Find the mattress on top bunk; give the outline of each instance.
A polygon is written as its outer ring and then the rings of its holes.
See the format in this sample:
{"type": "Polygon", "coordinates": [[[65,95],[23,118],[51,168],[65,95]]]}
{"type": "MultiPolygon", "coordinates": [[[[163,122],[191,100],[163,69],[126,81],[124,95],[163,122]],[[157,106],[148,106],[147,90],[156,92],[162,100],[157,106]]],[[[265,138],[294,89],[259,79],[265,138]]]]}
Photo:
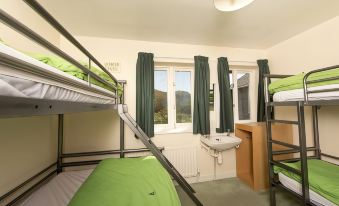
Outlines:
{"type": "MultiPolygon", "coordinates": [[[[63,59],[57,56],[51,55],[42,54],[34,53],[25,53],[29,56],[37,60],[46,64],[75,77],[82,80],[87,81],[88,79],[88,75],[83,71],[77,67],[63,59]]],[[[91,66],[91,71],[96,74],[103,79],[116,87],[115,83],[110,77],[110,76],[101,70],[93,66],[91,66]]],[[[113,90],[104,84],[91,77],[90,78],[90,82],[93,84],[111,91],[113,90]]],[[[88,63],[80,62],[81,64],[87,68],[89,68],[89,67],[88,63]]]]}
{"type": "Polygon", "coordinates": [[[115,104],[115,99],[89,92],[75,90],[68,88],[43,83],[24,79],[0,74],[0,96],[17,97],[40,99],[56,100],[60,101],[79,102],[87,103],[106,104],[115,104]]]}
{"type": "Polygon", "coordinates": [[[62,82],[30,73],[19,69],[14,69],[6,65],[0,65],[0,96],[23,97],[55,100],[75,102],[80,102],[104,104],[114,104],[115,100],[112,96],[112,92],[102,88],[96,85],[92,85],[89,89],[88,83],[78,78],[37,60],[1,43],[0,44],[0,53],[7,55],[19,60],[35,66],[47,74],[52,74],[68,82],[74,83],[75,87],[73,84],[66,84],[62,82]]]}
{"type": "MultiPolygon", "coordinates": [[[[292,89],[294,90],[282,91],[273,94],[273,100],[274,102],[295,101],[304,101],[304,90],[302,89],[292,89]]],[[[308,95],[308,99],[311,101],[324,100],[339,100],[339,91],[333,91],[329,92],[311,93],[308,95]]],[[[330,84],[332,85],[328,85],[313,87],[309,88],[308,91],[314,91],[328,89],[339,89],[339,84],[330,84]]]]}
{"type": "MultiPolygon", "coordinates": [[[[303,87],[303,81],[305,74],[306,73],[302,73],[300,74],[285,78],[274,81],[269,85],[269,91],[272,95],[273,94],[277,92],[286,91],[297,89],[302,89],[303,87]]],[[[317,80],[329,78],[334,77],[339,77],[339,68],[335,68],[337,69],[333,69],[325,71],[315,73],[311,74],[308,78],[308,80],[317,80]]],[[[308,87],[315,87],[322,86],[326,85],[339,84],[339,80],[332,80],[328,81],[325,81],[316,83],[308,84],[308,87]]]]}
{"type": "Polygon", "coordinates": [[[18,205],[23,206],[66,206],[79,188],[91,173],[94,170],[90,170],[72,171],[67,172],[63,172],[59,174],[32,194],[26,199],[18,205]]]}
{"type": "MultiPolygon", "coordinates": [[[[321,160],[308,160],[308,164],[309,188],[313,191],[326,199],[334,204],[339,205],[339,166],[334,164],[329,163],[321,160]]],[[[280,167],[275,167],[274,169],[277,174],[281,173],[286,176],[300,183],[301,181],[301,177],[280,167]]],[[[283,163],[296,169],[300,170],[300,161],[292,163],[283,163]]]]}
{"type": "Polygon", "coordinates": [[[74,196],[69,204],[71,206],[84,206],[111,205],[128,206],[133,205],[162,206],[180,206],[181,204],[173,183],[169,175],[156,158],[152,156],[147,157],[116,159],[107,159],[102,161],[91,174],[74,196]]]}

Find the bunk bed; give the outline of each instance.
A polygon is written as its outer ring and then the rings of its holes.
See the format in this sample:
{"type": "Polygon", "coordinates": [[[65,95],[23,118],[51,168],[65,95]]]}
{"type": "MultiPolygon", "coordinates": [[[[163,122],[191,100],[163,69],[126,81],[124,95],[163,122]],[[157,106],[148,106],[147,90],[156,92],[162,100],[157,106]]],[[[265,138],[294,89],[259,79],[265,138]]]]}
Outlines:
{"type": "Polygon", "coordinates": [[[318,110],[320,106],[331,105],[339,105],[339,65],[328,67],[311,71],[305,74],[304,73],[293,76],[291,75],[280,75],[268,74],[264,75],[267,136],[267,140],[269,167],[269,178],[270,206],[276,205],[276,200],[275,195],[277,186],[291,193],[301,199],[303,205],[319,205],[332,206],[339,205],[339,166],[335,163],[339,158],[333,155],[322,153],[320,145],[318,122],[318,110]],[[275,140],[272,136],[272,124],[279,124],[292,124],[298,126],[299,145],[291,144],[275,140]],[[274,107],[285,106],[296,107],[298,120],[296,121],[275,119],[273,115],[274,107]],[[305,116],[305,107],[312,107],[313,145],[311,147],[306,145],[305,116]],[[281,159],[277,160],[277,155],[292,154],[294,158],[290,159],[281,159]],[[280,150],[273,150],[273,145],[280,145],[286,149],[280,150]],[[275,81],[271,83],[271,79],[279,79],[275,81]],[[331,158],[334,161],[328,162],[331,158]]]}
{"type": "Polygon", "coordinates": [[[24,0],[28,5],[85,55],[90,59],[87,64],[76,60],[15,19],[0,8],[0,21],[20,33],[47,49],[76,68],[82,75],[71,75],[64,72],[62,68],[57,68],[50,65],[38,58],[37,59],[0,42],[0,118],[58,114],[58,136],[57,161],[20,184],[9,189],[7,193],[0,195],[0,204],[11,205],[61,205],[114,205],[117,200],[119,205],[138,203],[148,205],[181,205],[171,178],[179,184],[196,205],[203,205],[196,196],[193,189],[161,152],[164,148],[157,147],[128,113],[127,107],[124,103],[124,89],[125,81],[119,81],[52,16],[36,0],[24,0]],[[64,153],[63,148],[63,136],[64,114],[68,113],[103,110],[105,109],[117,109],[120,116],[120,148],[116,150],[70,153],[64,153]],[[147,148],[126,149],[124,135],[125,124],[129,127],[147,148]],[[69,161],[68,158],[90,157],[110,155],[120,155],[118,159],[113,158],[82,161],[69,161]],[[66,167],[86,166],[87,165],[97,165],[94,170],[64,171],[66,167]],[[151,152],[153,156],[130,158],[124,158],[127,153],[151,152]],[[92,64],[98,65],[100,72],[92,64]]]}

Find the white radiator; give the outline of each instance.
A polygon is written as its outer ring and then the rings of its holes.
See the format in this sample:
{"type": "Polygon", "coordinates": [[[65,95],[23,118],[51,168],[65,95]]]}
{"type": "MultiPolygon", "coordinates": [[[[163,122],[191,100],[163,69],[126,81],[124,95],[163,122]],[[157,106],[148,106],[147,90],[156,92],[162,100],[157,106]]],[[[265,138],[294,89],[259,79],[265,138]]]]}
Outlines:
{"type": "Polygon", "coordinates": [[[180,173],[183,177],[192,177],[197,176],[198,172],[197,159],[197,148],[192,146],[188,146],[190,147],[165,147],[165,149],[163,153],[172,164],[180,173]]]}

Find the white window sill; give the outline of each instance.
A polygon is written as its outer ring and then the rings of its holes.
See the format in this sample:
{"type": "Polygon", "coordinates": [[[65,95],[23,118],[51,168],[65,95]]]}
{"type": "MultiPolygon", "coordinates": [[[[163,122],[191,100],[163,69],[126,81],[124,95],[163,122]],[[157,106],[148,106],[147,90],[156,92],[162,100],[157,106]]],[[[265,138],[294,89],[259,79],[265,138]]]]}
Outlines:
{"type": "Polygon", "coordinates": [[[155,135],[174,134],[187,133],[193,133],[193,128],[191,127],[179,127],[177,128],[155,128],[155,135]]]}

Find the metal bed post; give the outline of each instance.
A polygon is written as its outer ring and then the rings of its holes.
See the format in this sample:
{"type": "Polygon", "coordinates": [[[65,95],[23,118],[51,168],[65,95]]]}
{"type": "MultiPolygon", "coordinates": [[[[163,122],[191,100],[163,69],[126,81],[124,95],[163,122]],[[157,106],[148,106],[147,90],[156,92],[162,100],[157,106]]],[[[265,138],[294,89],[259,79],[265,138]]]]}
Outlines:
{"type": "Polygon", "coordinates": [[[59,114],[58,117],[58,146],[57,163],[57,173],[61,173],[62,171],[62,165],[63,147],[63,128],[64,118],[64,114],[59,114]]]}
{"type": "Polygon", "coordinates": [[[272,160],[273,162],[272,147],[272,131],[271,124],[272,124],[270,120],[271,118],[271,106],[269,105],[270,101],[270,97],[268,89],[269,81],[269,77],[264,76],[264,80],[265,104],[266,121],[267,141],[268,161],[269,186],[270,204],[270,206],[275,206],[276,204],[276,198],[275,196],[276,188],[274,184],[274,174],[272,160]]]}
{"type": "Polygon", "coordinates": [[[124,132],[124,122],[122,118],[120,118],[120,150],[119,148],[120,152],[120,158],[124,158],[125,157],[124,153],[125,147],[124,135],[125,137],[124,132]]]}
{"type": "MultiPolygon", "coordinates": [[[[120,158],[124,158],[125,156],[124,149],[125,151],[125,130],[124,132],[125,128],[124,121],[120,116],[120,158]]],[[[124,104],[124,86],[126,82],[124,81],[119,81],[120,84],[121,82],[122,89],[122,93],[120,98],[118,99],[120,99],[120,104],[124,104]]],[[[119,95],[120,94],[116,95],[119,97],[119,95]]]]}
{"type": "Polygon", "coordinates": [[[319,135],[318,118],[318,106],[312,106],[312,117],[313,129],[313,133],[315,152],[315,156],[319,159],[321,159],[321,153],[320,144],[319,135]]]}
{"type": "Polygon", "coordinates": [[[304,106],[304,102],[300,101],[299,101],[297,105],[298,121],[299,142],[300,148],[301,171],[302,194],[303,205],[310,205],[309,186],[308,174],[307,153],[306,139],[305,126],[305,121],[304,106]]]}

